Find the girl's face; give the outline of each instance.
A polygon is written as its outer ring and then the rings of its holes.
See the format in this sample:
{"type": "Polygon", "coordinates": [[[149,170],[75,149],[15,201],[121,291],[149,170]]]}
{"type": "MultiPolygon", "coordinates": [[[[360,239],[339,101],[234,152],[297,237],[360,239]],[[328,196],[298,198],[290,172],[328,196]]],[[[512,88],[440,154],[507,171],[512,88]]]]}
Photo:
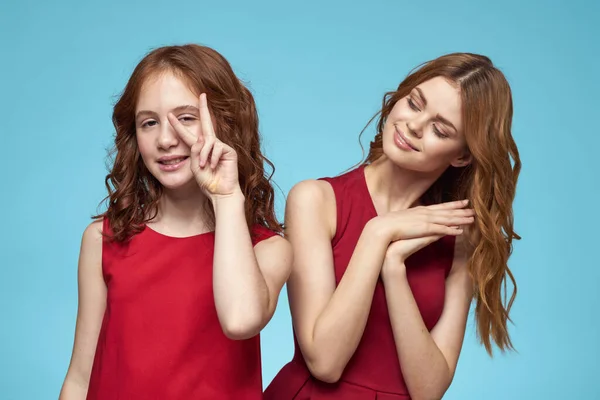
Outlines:
{"type": "Polygon", "coordinates": [[[165,72],[149,78],[143,85],[138,100],[135,113],[136,135],[139,151],[146,167],[153,176],[167,189],[177,189],[192,184],[196,184],[190,166],[190,147],[183,142],[169,122],[167,117],[168,113],[172,113],[192,132],[199,136],[200,130],[199,111],[197,107],[198,98],[187,86],[183,81],[170,72],[165,72]]]}
{"type": "Polygon", "coordinates": [[[442,77],[436,77],[419,85],[413,89],[409,95],[399,100],[392,109],[385,122],[382,134],[383,146],[383,152],[392,162],[402,168],[419,172],[440,174],[449,166],[461,167],[467,165],[470,160],[464,137],[460,94],[458,89],[442,77]]]}

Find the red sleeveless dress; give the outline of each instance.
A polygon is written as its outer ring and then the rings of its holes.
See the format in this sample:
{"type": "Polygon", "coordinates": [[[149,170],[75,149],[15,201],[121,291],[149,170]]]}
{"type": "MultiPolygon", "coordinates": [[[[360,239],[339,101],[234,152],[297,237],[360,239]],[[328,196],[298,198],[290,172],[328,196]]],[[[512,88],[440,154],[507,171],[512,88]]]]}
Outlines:
{"type": "MultiPolygon", "coordinates": [[[[88,400],[190,400],[194,399],[253,400],[262,399],[262,382],[259,335],[244,341],[229,340],[222,332],[215,308],[212,285],[214,242],[214,231],[181,239],[163,235],[147,227],[125,244],[104,242],[102,250],[102,266],[104,279],[107,286],[107,303],[99,337],[87,396],[88,400]]],[[[253,230],[253,244],[276,234],[265,228],[256,226],[253,230]]],[[[110,230],[105,218],[104,231],[110,230]]]]}
{"type": "MultiPolygon", "coordinates": [[[[337,383],[330,384],[322,382],[311,376],[295,337],[295,354],[291,362],[285,365],[264,392],[264,400],[409,400],[410,396],[402,375],[387,308],[383,284],[380,279],[375,288],[371,309],[363,336],[354,354],[337,383]]],[[[377,215],[366,182],[363,166],[335,178],[322,178],[330,183],[335,193],[337,209],[337,228],[332,243],[336,283],[339,284],[366,223],[377,215]]],[[[426,326],[431,331],[441,315],[444,306],[445,282],[452,264],[454,249],[454,237],[445,237],[409,257],[406,262],[408,281],[426,326]]]]}

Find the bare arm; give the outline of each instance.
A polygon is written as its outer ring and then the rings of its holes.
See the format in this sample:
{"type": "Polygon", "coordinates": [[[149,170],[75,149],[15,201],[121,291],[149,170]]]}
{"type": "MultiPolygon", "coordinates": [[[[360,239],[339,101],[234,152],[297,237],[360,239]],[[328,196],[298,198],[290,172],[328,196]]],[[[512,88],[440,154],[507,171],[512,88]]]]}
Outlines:
{"type": "Polygon", "coordinates": [[[245,199],[239,185],[238,158],[235,150],[217,138],[212,121],[205,93],[201,94],[198,103],[200,126],[193,124],[185,127],[173,114],[169,114],[169,122],[180,136],[190,148],[191,169],[199,186],[211,200],[215,213],[216,225],[213,267],[213,287],[216,310],[222,329],[226,336],[232,339],[245,339],[255,336],[268,323],[274,312],[280,291],[289,274],[291,266],[291,247],[285,239],[278,237],[267,239],[253,247],[245,216],[244,203],[245,199]]]}
{"type": "Polygon", "coordinates": [[[323,381],[334,382],[338,380],[359,343],[366,325],[374,291],[388,244],[377,232],[370,223],[365,227],[342,279],[336,289],[331,241],[335,232],[336,206],[334,193],[329,183],[321,181],[306,181],[298,184],[290,191],[286,209],[287,234],[294,250],[294,262],[288,285],[289,299],[294,327],[305,360],[313,376],[323,381]]]}
{"type": "Polygon", "coordinates": [[[466,266],[467,258],[459,240],[456,241],[454,260],[451,271],[446,281],[446,288],[444,308],[439,321],[430,333],[425,326],[406,278],[406,268],[391,268],[384,277],[385,292],[397,350],[404,377],[412,398],[416,400],[427,399],[441,399],[452,381],[462,346],[469,307],[472,297],[471,281],[466,266]]]}
{"type": "Polygon", "coordinates": [[[245,339],[257,335],[271,318],[275,310],[280,292],[289,275],[292,259],[291,247],[286,240],[278,236],[264,240],[253,247],[250,234],[246,223],[244,207],[244,197],[240,192],[231,196],[218,198],[213,201],[216,219],[216,228],[213,281],[215,303],[220,322],[224,332],[230,339],[245,339]]]}
{"type": "Polygon", "coordinates": [[[467,203],[462,201],[406,210],[374,218],[366,224],[356,245],[352,256],[342,278],[336,288],[331,241],[335,233],[336,219],[336,204],[335,195],[329,183],[322,181],[306,181],[298,184],[290,192],[287,203],[286,214],[287,235],[294,251],[294,261],[288,285],[289,301],[295,330],[304,359],[313,376],[325,382],[335,382],[340,378],[347,364],[356,350],[364,331],[370,310],[375,288],[390,241],[410,237],[420,237],[435,234],[459,234],[458,230],[452,227],[464,224],[473,211],[463,210],[467,203]]]}
{"type": "Polygon", "coordinates": [[[94,222],[88,226],[83,235],[79,259],[78,274],[79,301],[73,350],[71,360],[60,395],[60,400],[82,400],[86,398],[92,366],[95,354],[99,333],[106,306],[106,288],[102,274],[102,238],[101,234],[102,222],[94,222]]]}

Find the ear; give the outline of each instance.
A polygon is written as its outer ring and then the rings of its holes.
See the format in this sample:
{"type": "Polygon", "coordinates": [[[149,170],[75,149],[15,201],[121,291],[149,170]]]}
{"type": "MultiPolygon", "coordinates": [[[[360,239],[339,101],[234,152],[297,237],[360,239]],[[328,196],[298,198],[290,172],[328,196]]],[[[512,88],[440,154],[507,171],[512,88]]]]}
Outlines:
{"type": "Polygon", "coordinates": [[[459,168],[460,167],[464,167],[470,164],[472,160],[472,156],[470,152],[468,150],[464,150],[466,151],[462,155],[451,162],[451,166],[459,168]]]}

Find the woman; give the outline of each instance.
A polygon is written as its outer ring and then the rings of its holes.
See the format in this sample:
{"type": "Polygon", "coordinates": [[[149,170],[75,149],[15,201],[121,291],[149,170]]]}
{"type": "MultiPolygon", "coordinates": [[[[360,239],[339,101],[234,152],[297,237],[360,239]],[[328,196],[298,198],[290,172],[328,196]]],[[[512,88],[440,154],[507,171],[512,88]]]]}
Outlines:
{"type": "Polygon", "coordinates": [[[493,341],[502,349],[512,348],[506,325],[513,296],[505,306],[500,291],[507,278],[515,282],[507,266],[514,238],[512,207],[521,162],[511,134],[512,107],[511,90],[505,78],[486,56],[462,53],[446,55],[422,65],[384,97],[376,134],[365,162],[357,168],[338,177],[298,183],[289,194],[286,211],[286,233],[294,250],[294,261],[288,287],[295,337],[296,351],[293,360],[284,367],[265,391],[266,400],[313,399],[440,399],[452,381],[462,345],[470,302],[475,297],[478,334],[489,353],[493,341]]]}
{"type": "Polygon", "coordinates": [[[137,66],[114,109],[113,120],[116,129],[114,166],[105,181],[109,192],[107,209],[83,234],[79,265],[79,306],[73,355],[61,393],[60,400],[83,399],[262,399],[262,387],[259,333],[273,315],[280,290],[288,276],[291,263],[291,246],[277,234],[280,230],[273,208],[273,188],[262,164],[269,161],[261,154],[257,115],[252,95],[234,74],[228,62],[213,49],[196,45],[161,47],[149,53],[137,66]]]}

